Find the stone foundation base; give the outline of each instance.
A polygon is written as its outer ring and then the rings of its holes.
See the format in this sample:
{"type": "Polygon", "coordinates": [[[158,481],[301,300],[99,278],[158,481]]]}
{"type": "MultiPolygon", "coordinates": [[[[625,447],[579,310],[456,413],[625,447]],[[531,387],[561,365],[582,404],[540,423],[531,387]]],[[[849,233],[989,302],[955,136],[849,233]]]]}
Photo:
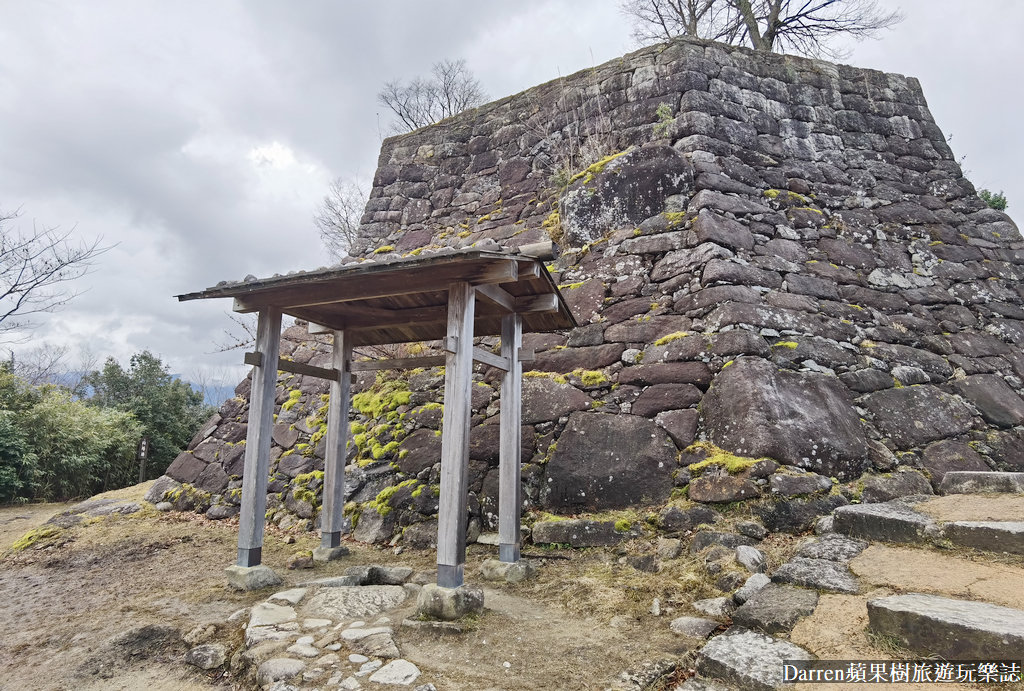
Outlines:
{"type": "Polygon", "coordinates": [[[488,558],[482,563],[480,573],[485,580],[492,581],[504,581],[510,583],[517,583],[536,576],[537,568],[533,563],[522,560],[510,563],[488,558]]]}
{"type": "Polygon", "coordinates": [[[455,588],[446,588],[432,584],[427,584],[422,587],[418,596],[417,609],[418,614],[428,618],[450,621],[456,620],[473,613],[481,612],[484,604],[484,597],[483,590],[478,587],[465,585],[455,588]]]}
{"type": "Polygon", "coordinates": [[[280,585],[283,581],[269,566],[261,565],[246,567],[235,565],[230,566],[225,569],[225,573],[228,579],[228,585],[237,590],[257,590],[263,588],[280,585]]]}
{"type": "Polygon", "coordinates": [[[333,547],[325,547],[321,546],[314,549],[312,553],[314,562],[327,562],[338,559],[349,554],[349,549],[343,546],[333,547]]]}

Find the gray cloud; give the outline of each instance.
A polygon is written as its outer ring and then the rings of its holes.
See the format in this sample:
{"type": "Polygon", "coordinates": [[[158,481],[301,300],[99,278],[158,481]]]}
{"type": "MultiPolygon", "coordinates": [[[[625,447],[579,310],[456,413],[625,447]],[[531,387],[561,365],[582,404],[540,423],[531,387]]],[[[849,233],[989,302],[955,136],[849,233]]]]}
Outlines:
{"type": "MultiPolygon", "coordinates": [[[[613,58],[631,49],[628,26],[614,2],[584,3],[567,0],[528,0],[516,3],[398,0],[384,4],[344,2],[137,2],[130,0],[53,4],[0,0],[0,41],[4,46],[0,77],[0,208],[24,208],[23,222],[73,227],[83,237],[102,235],[115,246],[81,282],[82,295],[60,313],[48,316],[35,339],[89,345],[97,352],[123,358],[144,347],[161,354],[177,372],[237,363],[240,354],[209,355],[227,322],[228,304],[177,303],[171,296],[251,273],[261,275],[322,265],[326,260],[309,218],[332,176],[372,177],[386,116],[374,99],[383,82],[424,73],[439,58],[465,58],[495,99],[613,58]]],[[[965,11],[962,2],[914,0],[901,3],[908,19],[880,41],[856,44],[848,62],[920,77],[933,113],[977,185],[1006,190],[1013,211],[1024,202],[1024,177],[1016,163],[1024,154],[1014,115],[1024,105],[1012,71],[1024,61],[1014,29],[1024,24],[1024,5],[1006,2],[987,13],[965,11]]]]}

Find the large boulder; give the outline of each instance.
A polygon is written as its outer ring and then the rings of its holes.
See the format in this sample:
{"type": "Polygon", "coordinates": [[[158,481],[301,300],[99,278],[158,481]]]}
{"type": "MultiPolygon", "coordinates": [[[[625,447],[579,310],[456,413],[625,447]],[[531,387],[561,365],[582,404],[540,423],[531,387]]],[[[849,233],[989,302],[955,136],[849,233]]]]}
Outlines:
{"type": "Polygon", "coordinates": [[[562,225],[568,242],[576,247],[588,243],[602,236],[609,227],[633,226],[663,211],[667,197],[685,192],[692,188],[693,168],[686,158],[672,147],[661,145],[651,145],[628,151],[624,154],[599,161],[572,182],[560,205],[562,225]]]}
{"type": "Polygon", "coordinates": [[[542,500],[545,507],[556,511],[577,512],[624,508],[632,505],[664,501],[669,497],[673,486],[672,474],[676,466],[676,448],[665,431],[652,421],[638,416],[575,412],[570,417],[547,466],[547,479],[542,500]]]}
{"type": "Polygon", "coordinates": [[[760,358],[742,357],[721,372],[701,403],[704,428],[713,443],[737,454],[756,457],[765,456],[785,464],[803,467],[822,474],[846,479],[858,476],[868,465],[868,450],[864,430],[846,390],[836,378],[821,374],[785,371],[760,358]]]}
{"type": "Polygon", "coordinates": [[[952,386],[960,395],[969,400],[975,405],[986,422],[1001,427],[1011,427],[1024,423],[1024,401],[1010,387],[1001,376],[989,374],[980,374],[955,382],[952,386]]]}
{"type": "Polygon", "coordinates": [[[900,448],[920,446],[939,439],[951,437],[969,430],[973,423],[973,415],[969,408],[958,399],[931,385],[921,385],[880,391],[867,397],[865,406],[874,418],[875,425],[900,448]]]}

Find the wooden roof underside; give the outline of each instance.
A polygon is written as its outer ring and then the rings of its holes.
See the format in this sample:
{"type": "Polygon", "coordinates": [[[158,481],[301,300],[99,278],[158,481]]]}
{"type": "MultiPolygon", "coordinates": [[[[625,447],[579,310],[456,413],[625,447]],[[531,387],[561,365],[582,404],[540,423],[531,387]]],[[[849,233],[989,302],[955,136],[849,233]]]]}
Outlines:
{"type": "Polygon", "coordinates": [[[474,329],[475,336],[501,335],[501,317],[513,310],[522,314],[524,332],[563,330],[577,325],[543,262],[532,257],[495,252],[475,251],[407,258],[388,262],[370,262],[285,276],[219,285],[204,291],[176,296],[180,301],[229,297],[235,299],[235,312],[254,312],[271,305],[280,308],[283,313],[332,329],[347,330],[355,346],[433,340],[446,336],[448,286],[461,280],[482,288],[477,296],[474,329]]]}

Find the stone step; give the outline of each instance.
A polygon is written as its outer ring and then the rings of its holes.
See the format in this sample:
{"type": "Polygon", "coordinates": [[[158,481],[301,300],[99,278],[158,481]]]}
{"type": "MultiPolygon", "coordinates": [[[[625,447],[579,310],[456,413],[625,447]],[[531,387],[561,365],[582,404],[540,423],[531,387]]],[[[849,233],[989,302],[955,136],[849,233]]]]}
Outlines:
{"type": "Polygon", "coordinates": [[[720,680],[743,689],[767,691],[783,687],[783,660],[813,660],[813,656],[805,650],[791,643],[745,629],[734,627],[707,642],[698,655],[697,670],[702,676],[720,680]]]}
{"type": "Polygon", "coordinates": [[[943,525],[944,537],[954,544],[981,550],[996,552],[1004,552],[1014,554],[1024,554],[1024,522],[978,521],[956,521],[943,525]]]}
{"type": "Polygon", "coordinates": [[[1018,472],[952,471],[948,471],[944,476],[939,488],[940,493],[945,494],[1007,493],[1024,493],[1024,473],[1018,472]]]}
{"type": "Polygon", "coordinates": [[[867,604],[870,630],[881,635],[895,636],[905,646],[920,656],[937,655],[949,660],[1024,660],[1024,612],[1018,610],[982,602],[959,600],[933,595],[913,593],[870,600],[867,604]]]}
{"type": "Polygon", "coordinates": [[[940,534],[940,529],[934,520],[901,503],[875,503],[871,504],[858,504],[839,507],[834,511],[834,530],[854,538],[901,543],[925,543],[940,534]]]}

